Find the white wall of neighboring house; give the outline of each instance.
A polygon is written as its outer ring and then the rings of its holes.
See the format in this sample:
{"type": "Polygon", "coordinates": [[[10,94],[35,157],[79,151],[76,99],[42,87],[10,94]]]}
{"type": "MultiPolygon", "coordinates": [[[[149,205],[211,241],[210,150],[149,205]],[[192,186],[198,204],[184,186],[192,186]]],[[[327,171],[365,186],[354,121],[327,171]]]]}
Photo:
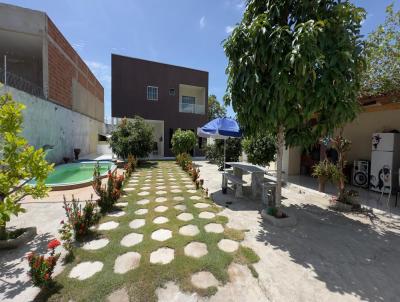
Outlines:
{"type": "MultiPolygon", "coordinates": [[[[37,148],[47,145],[53,145],[54,149],[48,153],[46,160],[57,163],[62,162],[64,157],[74,158],[73,149],[77,148],[81,149],[81,155],[96,153],[98,142],[98,133],[104,133],[104,124],[89,117],[48,101],[31,95],[11,87],[7,87],[7,91],[12,94],[14,100],[23,103],[27,108],[23,111],[24,119],[24,125],[23,136],[27,139],[29,143],[37,148]]],[[[2,94],[5,88],[3,87],[0,91],[2,94]]]]}

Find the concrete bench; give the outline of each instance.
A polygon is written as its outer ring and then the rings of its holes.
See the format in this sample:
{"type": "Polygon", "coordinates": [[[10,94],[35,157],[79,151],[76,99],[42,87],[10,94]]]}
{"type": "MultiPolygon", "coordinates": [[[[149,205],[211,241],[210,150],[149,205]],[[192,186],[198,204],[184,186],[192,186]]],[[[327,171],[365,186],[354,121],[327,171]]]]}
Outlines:
{"type": "Polygon", "coordinates": [[[227,186],[228,182],[229,182],[235,185],[235,197],[237,197],[239,198],[243,196],[243,185],[247,183],[240,177],[234,175],[230,173],[223,173],[223,188],[227,188],[227,186]]]}

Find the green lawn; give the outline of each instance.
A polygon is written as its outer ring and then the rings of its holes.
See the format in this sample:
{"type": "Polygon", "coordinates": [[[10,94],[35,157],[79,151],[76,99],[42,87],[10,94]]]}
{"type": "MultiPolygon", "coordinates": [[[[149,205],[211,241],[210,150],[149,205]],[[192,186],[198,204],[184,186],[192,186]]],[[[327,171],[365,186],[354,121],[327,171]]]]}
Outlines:
{"type": "MultiPolygon", "coordinates": [[[[76,257],[74,261],[68,264],[62,274],[57,277],[55,281],[60,285],[57,291],[48,297],[48,301],[102,301],[112,292],[123,287],[127,289],[132,301],[156,301],[155,289],[169,281],[175,281],[184,291],[195,291],[202,295],[211,295],[218,289],[214,287],[202,290],[194,287],[190,280],[191,275],[199,271],[209,271],[222,283],[226,283],[228,278],[227,267],[233,261],[248,264],[256,276],[256,273],[250,264],[258,261],[258,257],[252,250],[240,246],[237,252],[231,253],[221,251],[217,245],[221,239],[226,238],[238,241],[243,240],[243,232],[226,228],[223,234],[206,233],[203,226],[213,221],[225,225],[229,220],[221,215],[211,219],[202,219],[197,216],[203,211],[218,213],[219,210],[210,199],[204,198],[200,189],[195,193],[189,193],[184,178],[189,178],[175,163],[162,161],[149,163],[145,166],[140,168],[132,175],[131,180],[137,177],[138,181],[134,186],[135,191],[127,192],[127,196],[121,198],[119,202],[127,201],[129,206],[122,208],[127,214],[120,217],[112,217],[104,216],[99,223],[114,221],[119,223],[118,228],[107,231],[96,231],[96,237],[110,239],[109,244],[98,250],[89,251],[77,248],[75,252],[76,257]],[[104,265],[101,271],[89,278],[81,281],[68,276],[72,268],[83,261],[101,261],[104,265]],[[114,262],[119,255],[132,251],[137,252],[141,255],[140,266],[124,274],[114,274],[114,262]],[[175,250],[175,258],[170,263],[163,265],[150,263],[150,253],[161,247],[168,247],[175,250]],[[199,258],[185,256],[184,247],[192,241],[198,241],[207,244],[208,254],[199,258]],[[132,247],[125,247],[120,244],[121,239],[126,235],[133,232],[143,234],[143,241],[132,247]],[[151,233],[161,228],[172,230],[172,237],[162,243],[151,239],[151,233]],[[178,229],[187,224],[197,225],[200,231],[198,235],[191,237],[180,235],[178,229]],[[146,222],[143,227],[136,229],[130,229],[129,224],[134,218],[144,218],[146,222]],[[176,218],[182,212],[193,213],[194,219],[185,222],[176,218]],[[153,224],[153,219],[159,216],[167,217],[169,221],[164,224],[153,224]],[[161,185],[165,186],[166,195],[156,195],[156,187],[161,185]],[[195,208],[194,204],[199,202],[208,203],[210,207],[203,209],[195,208]],[[155,212],[154,208],[161,205],[167,206],[168,210],[162,213],[155,212]],[[138,193],[146,186],[150,187],[148,196],[139,196],[138,193]],[[149,209],[146,215],[135,215],[135,211],[143,208],[149,209]],[[178,204],[186,205],[187,209],[180,212],[173,207],[178,204]],[[150,203],[143,205],[137,205],[137,200],[149,199],[150,203]],[[171,193],[171,186],[176,186],[183,192],[177,193],[171,193]],[[160,203],[154,201],[158,197],[166,197],[167,201],[160,203]],[[172,199],[177,196],[181,196],[185,199],[179,202],[172,199]],[[189,198],[195,195],[200,196],[201,200],[193,200],[189,198]],[[163,182],[156,183],[162,178],[163,182]],[[162,175],[157,174],[161,171],[162,175]]],[[[132,187],[127,181],[124,188],[132,187]]]]}

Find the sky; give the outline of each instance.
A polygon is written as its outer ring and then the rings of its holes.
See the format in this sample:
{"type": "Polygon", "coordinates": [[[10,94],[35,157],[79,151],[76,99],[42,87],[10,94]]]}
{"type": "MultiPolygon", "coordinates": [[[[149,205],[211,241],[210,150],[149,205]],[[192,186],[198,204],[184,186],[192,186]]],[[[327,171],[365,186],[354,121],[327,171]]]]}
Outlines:
{"type": "MultiPolygon", "coordinates": [[[[234,27],[241,19],[245,8],[243,0],[115,0],[111,1],[101,0],[71,0],[65,1],[43,0],[4,1],[4,2],[46,12],[70,43],[84,60],[104,87],[105,97],[105,115],[108,120],[111,115],[111,53],[118,54],[209,71],[209,94],[215,94],[220,102],[225,92],[227,78],[225,72],[227,61],[222,44],[234,27]]],[[[380,24],[384,22],[386,6],[395,0],[352,0],[353,3],[364,8],[367,12],[367,17],[362,26],[362,32],[365,36],[380,24]]],[[[228,108],[228,115],[234,116],[232,109],[228,108]]],[[[396,4],[396,9],[400,8],[399,0],[396,4]]]]}

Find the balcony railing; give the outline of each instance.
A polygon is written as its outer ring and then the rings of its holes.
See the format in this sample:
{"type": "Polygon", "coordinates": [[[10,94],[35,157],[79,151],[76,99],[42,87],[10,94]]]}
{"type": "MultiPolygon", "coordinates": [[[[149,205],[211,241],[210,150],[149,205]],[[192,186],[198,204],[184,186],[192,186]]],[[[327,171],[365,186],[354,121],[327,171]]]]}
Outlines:
{"type": "Polygon", "coordinates": [[[179,106],[179,112],[189,113],[200,114],[205,114],[205,105],[195,104],[180,103],[179,106]]]}

